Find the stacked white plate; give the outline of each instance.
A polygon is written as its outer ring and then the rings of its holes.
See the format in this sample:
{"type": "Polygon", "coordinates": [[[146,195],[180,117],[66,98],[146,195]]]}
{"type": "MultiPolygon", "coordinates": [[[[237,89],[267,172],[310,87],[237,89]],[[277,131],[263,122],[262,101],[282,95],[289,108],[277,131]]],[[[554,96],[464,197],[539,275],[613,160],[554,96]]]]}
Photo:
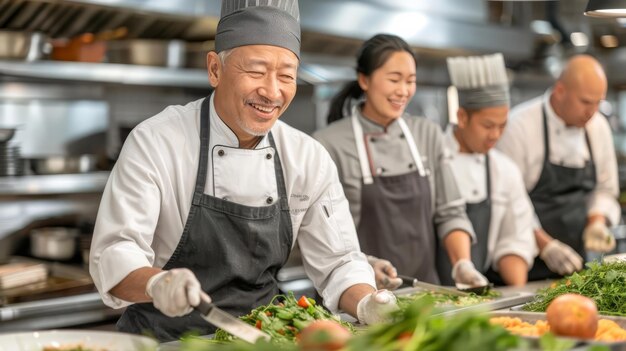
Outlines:
{"type": "Polygon", "coordinates": [[[48,273],[45,264],[39,263],[10,263],[12,264],[0,265],[0,289],[7,289],[34,283],[45,281],[47,278],[48,273]]]}

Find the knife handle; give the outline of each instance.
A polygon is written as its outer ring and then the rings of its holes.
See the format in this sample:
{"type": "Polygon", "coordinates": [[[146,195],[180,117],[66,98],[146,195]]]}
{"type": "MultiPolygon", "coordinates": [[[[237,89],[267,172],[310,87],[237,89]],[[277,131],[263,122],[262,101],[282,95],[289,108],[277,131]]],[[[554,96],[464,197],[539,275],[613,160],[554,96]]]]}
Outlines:
{"type": "Polygon", "coordinates": [[[202,298],[200,299],[200,303],[196,306],[193,308],[198,311],[203,315],[207,316],[209,312],[213,309],[214,305],[212,302],[209,302],[202,298]]]}
{"type": "Polygon", "coordinates": [[[403,275],[398,275],[398,278],[401,278],[404,285],[408,285],[409,287],[413,287],[415,282],[417,279],[415,278],[403,275]]]}

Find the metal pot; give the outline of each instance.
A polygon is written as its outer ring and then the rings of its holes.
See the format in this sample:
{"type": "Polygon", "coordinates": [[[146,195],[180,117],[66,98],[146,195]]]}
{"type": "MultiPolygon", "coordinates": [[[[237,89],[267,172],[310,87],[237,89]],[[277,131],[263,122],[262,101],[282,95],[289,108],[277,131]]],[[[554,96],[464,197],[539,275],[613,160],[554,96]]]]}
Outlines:
{"type": "Polygon", "coordinates": [[[47,38],[43,33],[35,32],[23,32],[2,30],[0,33],[0,58],[5,59],[16,59],[29,61],[33,61],[41,59],[45,57],[50,53],[52,48],[47,38]]]}
{"type": "Polygon", "coordinates": [[[109,41],[107,51],[107,58],[109,63],[114,63],[131,64],[153,66],[162,66],[172,68],[179,68],[185,66],[185,42],[178,40],[160,40],[138,39],[127,40],[109,41]]]}
{"type": "Polygon", "coordinates": [[[78,228],[58,227],[42,227],[44,228],[33,229],[30,233],[31,254],[35,257],[56,260],[64,260],[71,259],[74,255],[76,251],[76,239],[78,235],[78,228]]]}
{"type": "Polygon", "coordinates": [[[41,159],[30,159],[29,161],[33,171],[37,174],[55,174],[78,173],[85,173],[95,171],[96,169],[98,159],[97,155],[82,155],[78,156],[54,156],[41,159]]]}

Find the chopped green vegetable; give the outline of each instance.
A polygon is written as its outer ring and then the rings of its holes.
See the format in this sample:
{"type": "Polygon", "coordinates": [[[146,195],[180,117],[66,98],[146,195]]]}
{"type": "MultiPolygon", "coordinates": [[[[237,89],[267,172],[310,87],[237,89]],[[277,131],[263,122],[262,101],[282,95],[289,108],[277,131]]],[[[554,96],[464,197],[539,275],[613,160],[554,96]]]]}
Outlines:
{"type": "MultiPolygon", "coordinates": [[[[312,299],[302,296],[298,301],[291,291],[286,295],[278,295],[273,298],[270,304],[261,306],[253,310],[247,315],[239,318],[245,322],[256,327],[270,335],[273,342],[279,343],[284,342],[293,342],[297,334],[304,328],[314,320],[325,319],[337,321],[353,333],[355,332],[354,327],[349,323],[341,321],[339,317],[332,314],[319,305],[312,299]]],[[[228,341],[236,339],[224,330],[218,329],[215,335],[215,339],[219,341],[228,341]]]]}
{"type": "Polygon", "coordinates": [[[408,295],[403,295],[397,296],[398,304],[400,309],[404,309],[415,301],[425,296],[430,296],[433,300],[436,306],[445,308],[448,307],[461,307],[468,306],[490,301],[499,296],[500,296],[500,293],[492,289],[487,295],[481,296],[471,293],[467,296],[460,296],[426,291],[408,295]]]}
{"type": "Polygon", "coordinates": [[[545,312],[547,307],[554,298],[567,293],[574,293],[589,297],[595,301],[599,313],[605,315],[626,316],[626,262],[619,261],[615,262],[601,264],[597,262],[591,262],[587,264],[587,269],[564,278],[551,286],[540,290],[533,301],[530,302],[523,307],[524,311],[541,312],[545,312]]]}

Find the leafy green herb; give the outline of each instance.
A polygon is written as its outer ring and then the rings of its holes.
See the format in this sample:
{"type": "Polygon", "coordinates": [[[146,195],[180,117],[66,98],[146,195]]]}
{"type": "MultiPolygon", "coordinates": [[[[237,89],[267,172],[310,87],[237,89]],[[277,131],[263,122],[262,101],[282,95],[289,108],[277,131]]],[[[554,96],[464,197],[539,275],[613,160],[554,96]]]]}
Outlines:
{"type": "Polygon", "coordinates": [[[397,296],[397,299],[400,309],[405,309],[415,301],[425,296],[429,296],[434,300],[435,305],[444,309],[449,309],[452,307],[461,307],[474,305],[490,301],[500,296],[500,293],[492,289],[487,295],[481,296],[471,293],[467,296],[460,296],[426,291],[408,295],[403,295],[397,296]]]}
{"type": "Polygon", "coordinates": [[[587,264],[587,269],[581,272],[575,273],[562,279],[552,286],[539,291],[534,300],[525,305],[523,309],[527,311],[538,312],[545,312],[547,307],[554,298],[567,293],[574,293],[586,296],[594,300],[598,308],[599,313],[605,315],[626,316],[626,262],[619,261],[615,262],[601,264],[597,262],[591,262],[587,264]]]}
{"type": "MultiPolygon", "coordinates": [[[[256,327],[270,335],[273,342],[279,343],[284,342],[293,342],[297,334],[304,328],[313,321],[325,319],[335,321],[340,323],[354,334],[355,330],[352,324],[341,321],[339,317],[328,312],[324,307],[317,305],[313,299],[302,297],[299,302],[294,296],[291,291],[286,295],[276,295],[269,304],[258,307],[246,315],[239,318],[249,324],[256,327]]],[[[224,330],[218,329],[215,335],[215,339],[219,341],[229,341],[235,338],[224,330]]]]}

